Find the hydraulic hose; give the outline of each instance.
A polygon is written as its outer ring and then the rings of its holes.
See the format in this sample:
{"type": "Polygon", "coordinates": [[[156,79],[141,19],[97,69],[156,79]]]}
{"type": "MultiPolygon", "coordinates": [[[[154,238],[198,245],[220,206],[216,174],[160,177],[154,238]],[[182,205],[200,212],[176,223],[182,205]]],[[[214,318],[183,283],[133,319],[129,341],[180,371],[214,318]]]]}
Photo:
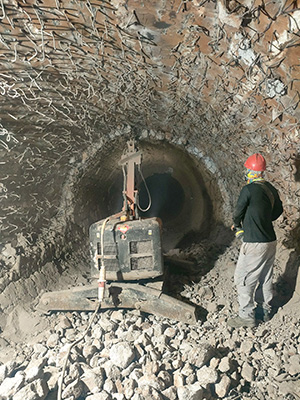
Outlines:
{"type": "Polygon", "coordinates": [[[140,165],[139,165],[138,169],[146,189],[148,197],[149,203],[148,201],[148,205],[144,210],[140,205],[138,200],[137,206],[139,210],[143,212],[147,212],[151,207],[152,203],[151,195],[147,184],[142,172],[140,165]]]}
{"type": "Polygon", "coordinates": [[[107,222],[108,222],[110,218],[108,216],[103,222],[101,229],[101,265],[99,273],[98,286],[98,299],[100,303],[103,300],[105,292],[106,277],[106,273],[104,261],[104,236],[105,226],[107,222]]]}
{"type": "Polygon", "coordinates": [[[60,379],[58,381],[58,391],[57,400],[61,400],[62,392],[63,381],[70,352],[72,348],[82,340],[84,339],[90,328],[93,322],[95,317],[99,310],[101,305],[101,301],[103,300],[105,292],[106,274],[104,260],[104,232],[106,223],[108,222],[110,218],[106,218],[103,223],[101,229],[101,265],[99,273],[98,286],[98,303],[93,315],[85,331],[81,337],[73,342],[69,347],[67,353],[66,358],[64,362],[62,371],[60,379]]]}
{"type": "Polygon", "coordinates": [[[69,356],[71,349],[77,344],[84,339],[84,338],[88,332],[93,322],[95,317],[99,310],[101,305],[101,302],[99,301],[90,321],[85,331],[81,337],[73,342],[69,347],[67,353],[63,366],[63,367],[60,379],[58,381],[58,389],[57,400],[61,400],[62,398],[62,391],[63,381],[69,356]]]}

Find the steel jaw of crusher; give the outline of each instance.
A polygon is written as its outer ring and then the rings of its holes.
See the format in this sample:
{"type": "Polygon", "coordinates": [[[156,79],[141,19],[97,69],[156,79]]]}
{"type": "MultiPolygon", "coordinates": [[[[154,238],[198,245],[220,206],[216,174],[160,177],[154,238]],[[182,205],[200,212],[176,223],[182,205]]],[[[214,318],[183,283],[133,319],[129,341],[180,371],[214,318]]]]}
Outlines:
{"type": "MultiPolygon", "coordinates": [[[[106,295],[101,303],[101,309],[118,309],[122,308],[133,309],[137,309],[143,312],[194,325],[197,321],[197,310],[195,306],[186,303],[165,294],[160,290],[139,284],[133,283],[116,282],[106,285],[106,295]]],[[[67,290],[44,293],[41,298],[37,309],[41,312],[46,313],[53,311],[94,311],[97,305],[97,296],[98,290],[96,285],[91,285],[87,286],[77,287],[67,290]]]]}

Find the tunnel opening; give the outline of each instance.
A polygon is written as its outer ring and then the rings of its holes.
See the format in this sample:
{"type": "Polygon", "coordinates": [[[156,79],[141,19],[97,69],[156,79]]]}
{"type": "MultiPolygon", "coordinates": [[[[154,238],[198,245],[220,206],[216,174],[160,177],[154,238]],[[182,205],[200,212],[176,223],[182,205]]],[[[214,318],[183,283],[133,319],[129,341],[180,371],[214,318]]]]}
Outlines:
{"type": "MultiPolygon", "coordinates": [[[[213,205],[206,186],[207,179],[205,169],[201,163],[181,148],[165,141],[149,141],[141,140],[136,143],[142,154],[141,173],[136,173],[136,187],[139,192],[140,218],[155,217],[161,218],[163,224],[162,233],[163,250],[166,251],[177,246],[184,237],[192,232],[208,235],[214,219],[213,205]],[[149,206],[150,197],[152,202],[149,206]]],[[[91,224],[102,219],[119,212],[122,208],[123,200],[123,176],[121,168],[118,164],[126,144],[122,141],[111,143],[97,153],[82,175],[78,184],[74,214],[74,219],[77,224],[83,227],[86,237],[88,237],[88,229],[91,224]]],[[[212,187],[210,178],[210,189],[212,187]]],[[[218,197],[214,200],[218,202],[218,197]]]]}
{"type": "Polygon", "coordinates": [[[156,217],[160,218],[163,224],[164,224],[173,219],[182,211],[185,199],[184,191],[179,182],[168,173],[160,173],[162,174],[155,173],[140,184],[138,189],[139,195],[139,213],[142,218],[156,217]]]}

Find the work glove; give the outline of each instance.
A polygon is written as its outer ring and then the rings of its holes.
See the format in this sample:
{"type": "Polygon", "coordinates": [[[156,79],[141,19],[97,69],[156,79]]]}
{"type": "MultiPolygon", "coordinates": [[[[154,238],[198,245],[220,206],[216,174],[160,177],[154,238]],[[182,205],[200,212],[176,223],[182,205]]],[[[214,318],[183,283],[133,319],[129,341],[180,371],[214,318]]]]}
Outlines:
{"type": "Polygon", "coordinates": [[[235,235],[235,237],[240,239],[243,240],[244,234],[244,230],[241,228],[236,228],[235,235]]]}
{"type": "Polygon", "coordinates": [[[235,232],[235,237],[240,239],[243,240],[244,232],[244,231],[241,227],[237,227],[233,225],[231,226],[231,230],[235,232]]]}

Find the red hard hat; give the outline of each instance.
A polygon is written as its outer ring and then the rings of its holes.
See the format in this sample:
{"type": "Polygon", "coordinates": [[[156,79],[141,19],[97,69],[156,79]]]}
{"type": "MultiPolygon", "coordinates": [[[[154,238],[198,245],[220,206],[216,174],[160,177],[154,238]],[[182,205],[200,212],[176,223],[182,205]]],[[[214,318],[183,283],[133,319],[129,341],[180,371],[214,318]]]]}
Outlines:
{"type": "Polygon", "coordinates": [[[261,154],[257,153],[254,153],[256,154],[251,155],[246,161],[244,165],[246,168],[255,171],[265,171],[266,167],[266,163],[265,159],[261,154]]]}

